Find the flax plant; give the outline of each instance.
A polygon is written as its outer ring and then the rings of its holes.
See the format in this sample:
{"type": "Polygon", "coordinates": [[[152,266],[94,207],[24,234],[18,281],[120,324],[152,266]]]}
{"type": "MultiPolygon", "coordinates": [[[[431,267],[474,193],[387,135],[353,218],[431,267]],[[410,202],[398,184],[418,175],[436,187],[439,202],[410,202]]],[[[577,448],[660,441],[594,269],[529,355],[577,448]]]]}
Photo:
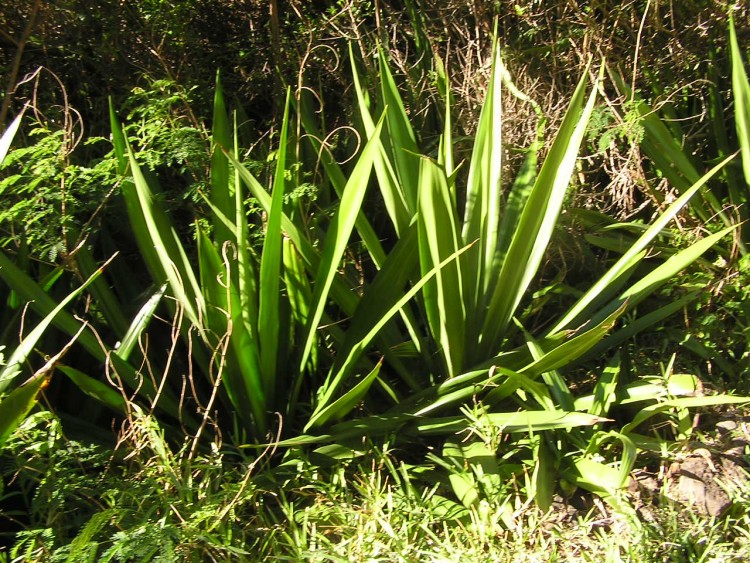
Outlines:
{"type": "MultiPolygon", "coordinates": [[[[285,211],[289,145],[289,99],[281,126],[274,174],[270,195],[254,176],[237,162],[237,149],[220,87],[217,82],[212,140],[211,193],[208,202],[212,211],[210,234],[198,228],[198,267],[196,272],[169,219],[156,203],[154,193],[113,117],[117,152],[132,175],[132,182],[122,185],[131,222],[143,256],[155,280],[165,282],[210,356],[226,339],[226,353],[208,361],[220,364],[222,403],[235,414],[250,442],[266,439],[278,415],[296,417],[302,391],[314,384],[317,366],[317,349],[321,320],[328,320],[324,308],[329,298],[340,299],[342,309],[351,311],[353,294],[336,273],[353,227],[353,220],[364,196],[376,145],[373,141],[364,150],[343,188],[340,205],[317,249],[285,211]],[[265,210],[263,243],[260,249],[252,248],[245,199],[245,187],[265,210]]],[[[356,405],[356,399],[338,403],[332,408],[339,417],[356,405]]],[[[366,381],[371,382],[378,370],[376,365],[366,381]]]]}
{"type": "MultiPolygon", "coordinates": [[[[366,218],[360,217],[357,226],[378,272],[365,288],[331,372],[344,368],[375,318],[392,328],[382,354],[411,349],[413,371],[398,365],[391,368],[388,389],[394,406],[373,417],[339,423],[321,434],[314,411],[307,435],[285,441],[289,445],[335,440],[347,436],[396,432],[403,438],[430,435],[452,436],[474,431],[471,418],[461,408],[479,401],[478,417],[508,434],[553,433],[532,447],[534,480],[529,489],[541,506],[549,506],[557,473],[603,496],[622,509],[617,496],[635,462],[635,442],[644,447],[650,443],[634,433],[637,424],[628,425],[626,434],[600,432],[611,405],[629,391],[619,388],[620,381],[602,377],[593,400],[579,401],[563,371],[591,353],[600,353],[675,311],[669,304],[615,331],[619,318],[684,269],[733,230],[731,226],[675,253],[664,262],[642,268],[650,246],[685,204],[727,161],[723,162],[693,184],[648,227],[599,280],[540,334],[532,335],[519,323],[520,307],[540,267],[560,215],[582,141],[595,104],[598,84],[587,95],[585,77],[579,84],[544,161],[538,166],[539,143],[532,144],[522,169],[507,190],[503,185],[502,108],[503,69],[499,49],[495,49],[490,80],[479,120],[464,186],[454,157],[449,93],[445,97],[444,131],[436,154],[422,154],[383,51],[378,54],[380,83],[374,103],[354,65],[354,85],[367,142],[377,142],[374,168],[380,192],[398,242],[384,258],[379,241],[369,245],[366,218]],[[620,459],[604,463],[595,458],[613,440],[623,447],[620,459]],[[375,127],[375,107],[384,115],[383,134],[375,127]],[[570,433],[573,427],[593,429],[570,433]]],[[[467,445],[467,450],[448,440],[444,456],[461,456],[477,475],[498,472],[497,466],[483,468],[484,461],[500,454],[487,444],[467,445]]],[[[462,494],[468,505],[475,503],[488,483],[460,478],[462,494]]],[[[339,391],[343,378],[328,377],[321,397],[339,391]]],[[[692,406],[738,400],[733,398],[703,398],[692,406]]],[[[643,397],[646,406],[660,401],[661,390],[643,397]]],[[[320,136],[308,115],[305,124],[313,140],[320,136]]],[[[334,171],[336,164],[323,158],[323,166],[334,171]]],[[[654,407],[658,413],[674,406],[654,407]]]]}

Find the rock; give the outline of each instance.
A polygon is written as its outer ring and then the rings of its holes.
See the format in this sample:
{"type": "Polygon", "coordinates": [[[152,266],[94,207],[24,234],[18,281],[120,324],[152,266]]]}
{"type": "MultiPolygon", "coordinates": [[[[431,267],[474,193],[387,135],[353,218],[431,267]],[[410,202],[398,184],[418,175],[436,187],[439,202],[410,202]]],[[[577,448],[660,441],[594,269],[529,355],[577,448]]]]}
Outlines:
{"type": "Polygon", "coordinates": [[[716,424],[716,428],[720,435],[724,435],[729,434],[734,431],[738,428],[738,423],[734,420],[722,420],[716,424]]]}
{"type": "Polygon", "coordinates": [[[720,517],[731,505],[732,501],[722,485],[730,482],[735,482],[739,475],[733,462],[725,456],[718,464],[714,462],[709,451],[704,448],[693,450],[688,457],[681,461],[673,463],[667,475],[665,486],[666,496],[675,501],[692,506],[700,514],[720,517]]]}

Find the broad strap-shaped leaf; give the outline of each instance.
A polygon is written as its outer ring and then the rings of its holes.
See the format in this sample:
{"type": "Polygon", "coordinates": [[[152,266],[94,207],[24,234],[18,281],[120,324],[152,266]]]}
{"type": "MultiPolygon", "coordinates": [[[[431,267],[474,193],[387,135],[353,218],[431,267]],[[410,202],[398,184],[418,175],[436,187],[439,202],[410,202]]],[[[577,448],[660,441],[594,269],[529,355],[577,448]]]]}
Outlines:
{"type": "Polygon", "coordinates": [[[489,275],[495,261],[500,217],[502,157],[502,75],[500,67],[500,49],[495,40],[490,81],[480,115],[474,142],[468,175],[462,235],[465,244],[476,240],[480,242],[466,258],[467,267],[472,274],[474,286],[466,289],[471,309],[476,309],[491,285],[489,275]]]}
{"type": "MultiPolygon", "coordinates": [[[[556,369],[553,369],[542,372],[541,377],[549,389],[550,394],[556,403],[556,407],[565,410],[574,410],[574,398],[563,378],[556,369]]],[[[525,336],[527,345],[535,362],[540,360],[545,356],[545,352],[533,336],[518,323],[525,336]]],[[[575,358],[571,356],[565,363],[572,362],[575,358]]]]}
{"type": "Polygon", "coordinates": [[[123,129],[117,117],[111,98],[109,102],[113,149],[117,160],[117,172],[122,178],[120,185],[120,189],[125,202],[129,220],[141,255],[155,283],[159,285],[167,281],[167,275],[155,247],[151,242],[148,236],[143,236],[148,230],[143,211],[140,206],[133,181],[127,174],[129,165],[128,148],[127,143],[123,129]]]}
{"type": "MultiPolygon", "coordinates": [[[[13,380],[21,372],[21,366],[29,357],[40,339],[49,328],[55,318],[59,314],[98,277],[109,262],[108,261],[93,273],[82,285],[72,292],[44,316],[42,320],[29,332],[15,348],[0,372],[0,393],[4,392],[13,380]]],[[[79,321],[73,336],[77,339],[85,328],[79,321]]],[[[2,260],[7,260],[3,253],[0,253],[0,266],[4,271],[7,264],[2,264],[2,260]]]]}
{"type": "Polygon", "coordinates": [[[47,377],[40,376],[35,378],[21,386],[13,390],[6,396],[0,400],[0,452],[1,452],[10,436],[24,419],[28,413],[35,404],[39,393],[43,387],[48,381],[47,377]]]}
{"type": "Polygon", "coordinates": [[[311,313],[305,330],[303,351],[300,365],[302,370],[307,362],[319,323],[342,258],[348,244],[365,196],[373,164],[378,148],[378,140],[383,122],[382,118],[376,127],[372,138],[364,148],[348,180],[336,212],[327,232],[323,246],[322,255],[316,275],[313,295],[310,309],[311,313]]]}
{"type": "Polygon", "coordinates": [[[529,496],[533,498],[538,508],[543,511],[549,510],[552,504],[554,495],[559,477],[559,471],[555,466],[555,462],[554,454],[551,450],[546,440],[541,437],[537,442],[534,458],[534,468],[531,481],[532,487],[529,496]]]}
{"type": "MultiPolygon", "coordinates": [[[[421,279],[411,288],[385,313],[379,319],[373,319],[373,323],[368,333],[350,350],[338,371],[330,373],[326,381],[319,391],[317,407],[310,420],[315,420],[317,414],[330,404],[343,383],[351,376],[361,356],[377,335],[393,316],[421,290],[426,283],[444,267],[471,247],[467,246],[459,250],[439,264],[432,270],[423,275],[421,279]]],[[[312,424],[308,422],[305,428],[305,433],[311,428],[312,424]]]]}
{"type": "MultiPolygon", "coordinates": [[[[573,412],[558,410],[543,410],[539,411],[527,410],[518,412],[500,413],[486,413],[485,415],[493,426],[500,428],[507,433],[517,433],[536,432],[561,428],[571,428],[581,426],[591,426],[607,420],[587,413],[573,412]]],[[[413,423],[415,429],[421,435],[441,435],[452,434],[464,431],[469,427],[470,422],[465,416],[455,416],[430,419],[413,423]]]]}
{"type": "MultiPolygon", "coordinates": [[[[51,315],[50,322],[70,336],[77,334],[82,323],[71,314],[65,310],[65,306],[57,302],[38,284],[8,258],[4,252],[0,252],[0,277],[18,296],[24,302],[30,303],[30,307],[40,315],[45,318],[51,315]]],[[[103,363],[106,359],[106,355],[96,337],[93,333],[86,331],[79,336],[78,342],[98,361],[103,363]]],[[[68,303],[76,295],[68,296],[64,302],[68,303]]],[[[5,388],[0,384],[0,392],[5,388]]],[[[101,270],[103,266],[96,271],[101,270]]]]}
{"type": "MultiPolygon", "coordinates": [[[[102,312],[107,324],[119,338],[123,338],[128,328],[128,322],[125,316],[123,304],[116,297],[106,279],[98,278],[88,288],[89,293],[93,296],[102,312]]],[[[93,274],[99,266],[94,259],[90,250],[86,244],[82,244],[77,247],[74,255],[76,264],[81,275],[86,278],[93,274]]],[[[72,234],[69,230],[68,236],[72,239],[72,234]]]]}
{"type": "Polygon", "coordinates": [[[450,469],[449,480],[456,495],[467,508],[474,506],[482,499],[497,498],[502,490],[503,484],[497,459],[497,453],[483,442],[477,441],[466,442],[448,439],[443,447],[442,458],[449,462],[450,469]]]}
{"type": "MultiPolygon", "coordinates": [[[[542,355],[540,348],[535,352],[532,362],[516,370],[520,373],[532,378],[536,378],[543,373],[558,369],[569,365],[584,355],[610,332],[615,322],[624,311],[626,307],[623,305],[598,324],[575,335],[554,346],[542,355]]],[[[489,393],[486,399],[487,404],[496,404],[503,399],[509,396],[519,388],[519,381],[509,377],[509,380],[503,383],[489,393]]]]}
{"type": "MultiPolygon", "coordinates": [[[[210,171],[211,187],[210,198],[213,205],[227,217],[236,217],[236,203],[233,191],[234,183],[230,178],[230,171],[229,162],[221,148],[232,148],[232,139],[229,120],[223,94],[219,72],[217,72],[214,100],[211,142],[211,164],[210,171]]],[[[214,241],[219,248],[227,241],[237,242],[232,231],[225,226],[218,217],[213,217],[214,241]]]]}
{"type": "Polygon", "coordinates": [[[619,351],[610,359],[600,375],[594,388],[592,404],[588,409],[588,413],[599,416],[607,416],[612,405],[616,403],[617,398],[616,393],[621,367],[619,351]]]}
{"type": "Polygon", "coordinates": [[[125,136],[110,100],[110,118],[115,152],[118,162],[118,172],[124,175],[129,169],[132,175],[132,180],[127,178],[121,183],[121,190],[126,206],[132,229],[142,255],[155,281],[160,284],[167,280],[171,292],[193,325],[199,327],[204,307],[200,289],[190,262],[171,222],[166,213],[156,201],[155,196],[144,173],[139,166],[134,153],[125,136]]]}
{"type": "Polygon", "coordinates": [[[579,148],[585,134],[588,122],[594,106],[597,88],[593,88],[585,105],[585,87],[587,72],[583,77],[573,96],[568,110],[526,202],[515,232],[504,259],[483,326],[480,350],[484,358],[494,354],[523,295],[538,269],[557,221],[576,161],[579,148]]]}
{"type": "Polygon", "coordinates": [[[328,405],[311,418],[308,424],[312,427],[319,427],[331,420],[339,421],[351,412],[364,397],[379,374],[382,363],[382,359],[370,372],[339,398],[328,405]]]}
{"type": "Polygon", "coordinates": [[[641,424],[659,413],[674,409],[707,407],[712,406],[750,403],[750,397],[734,396],[730,395],[718,394],[719,395],[691,397],[683,397],[665,400],[643,408],[635,415],[631,421],[622,428],[621,433],[627,435],[641,424]]]}
{"type": "MultiPolygon", "coordinates": [[[[0,399],[0,451],[4,447],[5,443],[10,435],[20,424],[36,402],[39,393],[49,381],[57,364],[73,345],[81,333],[85,330],[86,326],[82,326],[72,338],[59,352],[47,360],[44,366],[38,370],[22,385],[14,390],[6,397],[0,399]]],[[[27,340],[33,345],[39,335],[32,332],[19,346],[24,354],[29,355],[26,346],[27,340]]],[[[18,371],[15,365],[5,367],[0,375],[0,382],[5,380],[4,376],[8,367],[13,371],[18,371]]],[[[14,351],[13,355],[17,361],[19,358],[14,351]]],[[[80,292],[86,284],[76,291],[80,292]]],[[[87,283],[93,281],[89,279],[87,283]]]]}
{"type": "Polygon", "coordinates": [[[724,160],[713,168],[669,206],[649,227],[643,234],[627,251],[575,304],[547,334],[551,335],[583,320],[582,315],[589,316],[593,313],[589,309],[590,304],[603,292],[607,290],[612,284],[616,284],[623,275],[629,274],[636,263],[644,257],[643,252],[698,190],[725,165],[730,161],[731,157],[724,160]]]}
{"type": "Polygon", "coordinates": [[[81,391],[105,405],[120,414],[127,415],[127,408],[126,401],[122,394],[115,390],[111,386],[89,376],[79,370],[69,366],[59,365],[58,369],[66,375],[81,391]]]}
{"type": "MultiPolygon", "coordinates": [[[[302,258],[309,273],[314,276],[318,274],[321,258],[320,253],[313,245],[308,238],[286,214],[282,212],[282,231],[292,242],[302,258]]],[[[250,171],[245,168],[233,154],[226,153],[242,181],[248,188],[251,194],[257,201],[263,211],[269,214],[271,207],[271,197],[250,171]]],[[[351,287],[345,283],[341,276],[336,276],[331,287],[331,296],[345,314],[351,315],[357,306],[358,300],[351,287]]]]}
{"type": "Polygon", "coordinates": [[[624,488],[630,479],[630,475],[634,467],[637,455],[637,449],[635,444],[629,437],[622,433],[615,431],[605,432],[601,431],[594,434],[591,438],[583,456],[593,456],[597,454],[601,448],[606,442],[615,441],[619,441],[622,454],[619,464],[619,480],[616,484],[617,489],[624,488]]]}
{"type": "Polygon", "coordinates": [[[391,161],[391,157],[380,140],[380,136],[375,134],[376,124],[370,112],[369,99],[366,91],[362,86],[356,67],[351,44],[349,50],[355,90],[357,96],[360,114],[368,141],[377,138],[378,146],[378,153],[374,161],[374,165],[379,187],[387,210],[397,234],[399,234],[408,227],[412,220],[414,208],[410,208],[404,188],[400,183],[394,165],[391,161]]]}
{"type": "Polygon", "coordinates": [[[223,385],[231,403],[241,420],[250,428],[249,413],[253,418],[255,430],[259,436],[265,435],[268,406],[268,398],[262,381],[258,346],[259,342],[250,337],[243,322],[240,301],[237,289],[231,282],[231,269],[233,262],[226,256],[220,257],[215,247],[203,232],[199,230],[199,240],[198,253],[202,285],[206,307],[204,325],[209,334],[205,337],[215,351],[213,365],[216,370],[216,374],[222,377],[223,385]]]}
{"type": "Polygon", "coordinates": [[[395,172],[408,210],[412,216],[416,213],[417,205],[417,190],[420,158],[415,135],[408,118],[399,92],[386,60],[387,55],[385,50],[380,46],[378,53],[378,60],[380,72],[380,90],[383,102],[388,135],[380,139],[387,151],[391,153],[395,172]]]}
{"type": "MultiPolygon", "coordinates": [[[[472,279],[477,273],[469,262],[470,275],[462,275],[462,269],[468,265],[463,260],[451,263],[440,270],[424,288],[423,300],[431,332],[448,369],[447,375],[451,377],[461,372],[464,361],[466,315],[464,278],[472,279]]],[[[423,158],[420,167],[418,214],[417,219],[419,231],[419,252],[422,272],[428,271],[458,250],[461,245],[455,210],[444,171],[429,159],[423,158]]]]}
{"type": "MultiPolygon", "coordinates": [[[[418,270],[418,245],[417,226],[415,222],[404,232],[390,252],[386,261],[371,283],[366,286],[352,317],[344,339],[337,351],[332,369],[335,373],[342,367],[349,353],[371,330],[374,322],[384,315],[402,298],[410,280],[418,270]]],[[[407,322],[407,329],[418,354],[424,347],[420,333],[415,329],[416,323],[407,322]]],[[[401,376],[413,392],[422,389],[421,382],[407,370],[401,376]]],[[[401,311],[406,310],[409,306],[408,302],[401,311]]],[[[382,330],[387,331],[388,325],[382,330]]],[[[390,343],[384,342],[386,346],[390,343]]]]}
{"type": "Polygon", "coordinates": [[[135,188],[135,193],[122,193],[128,199],[137,198],[128,209],[136,208],[143,219],[143,223],[139,220],[132,226],[135,228],[145,223],[146,232],[136,232],[135,236],[143,241],[142,246],[150,244],[154,249],[168,281],[170,290],[179,303],[185,310],[185,316],[197,327],[201,326],[202,311],[205,309],[199,285],[192,267],[173,225],[168,216],[156,201],[131,148],[128,144],[128,158],[135,188]]]}
{"type": "Polygon", "coordinates": [[[127,361],[138,342],[143,332],[151,321],[155,311],[162,299],[166,290],[166,284],[164,284],[153,293],[140,309],[132,321],[115,352],[118,356],[127,361]]]}
{"type": "Polygon", "coordinates": [[[290,90],[288,90],[279,141],[273,184],[271,206],[267,216],[266,230],[260,263],[260,274],[258,312],[258,337],[260,341],[260,364],[263,392],[268,402],[267,407],[275,403],[276,380],[280,341],[280,321],[282,265],[282,218],[284,202],[286,162],[289,122],[290,90]]]}
{"type": "MultiPolygon", "coordinates": [[[[318,129],[312,116],[313,112],[308,108],[303,97],[299,102],[299,111],[303,126],[307,134],[305,139],[309,141],[318,156],[319,160],[325,171],[325,178],[330,182],[339,198],[343,195],[346,183],[346,177],[339,164],[335,159],[328,148],[322,141],[322,135],[318,129]]],[[[362,211],[358,216],[355,225],[367,251],[372,258],[375,265],[380,268],[386,260],[386,253],[382,246],[378,235],[362,211]]]]}
{"type": "Polygon", "coordinates": [[[743,171],[746,187],[745,192],[750,188],[750,84],[744,66],[742,55],[737,38],[733,19],[730,14],[729,23],[730,46],[732,70],[732,90],[734,102],[734,110],[735,126],[741,154],[743,171]]]}
{"type": "Polygon", "coordinates": [[[10,149],[10,147],[17,131],[20,126],[26,106],[24,106],[23,110],[17,115],[5,131],[0,136],[0,164],[2,164],[10,149]]]}

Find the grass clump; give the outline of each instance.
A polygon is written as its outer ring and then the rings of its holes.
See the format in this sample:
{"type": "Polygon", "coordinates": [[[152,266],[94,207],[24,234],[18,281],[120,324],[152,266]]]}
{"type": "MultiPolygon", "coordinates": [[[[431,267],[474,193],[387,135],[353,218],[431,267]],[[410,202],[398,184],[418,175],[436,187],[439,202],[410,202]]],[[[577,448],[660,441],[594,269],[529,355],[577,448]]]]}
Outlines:
{"type": "Polygon", "coordinates": [[[6,501],[14,494],[17,512],[3,511],[4,524],[23,524],[23,530],[14,537],[4,536],[9,546],[4,561],[255,561],[266,558],[300,561],[424,561],[469,562],[568,561],[744,561],[750,553],[749,525],[750,487],[747,482],[728,486],[733,505],[720,517],[704,516],[663,496],[653,504],[641,506],[644,516],[638,521],[629,520],[588,496],[575,495],[563,503],[560,497],[550,512],[542,512],[516,492],[524,486],[518,480],[505,495],[487,499],[465,511],[457,510],[446,486],[423,487],[424,468],[405,463],[404,454],[385,445],[362,444],[356,456],[323,465],[300,454],[276,467],[240,462],[218,453],[188,459],[184,451],[173,453],[153,421],[138,417],[123,436],[114,457],[109,448],[67,440],[53,415],[42,412],[27,419],[9,444],[3,464],[6,501]]]}

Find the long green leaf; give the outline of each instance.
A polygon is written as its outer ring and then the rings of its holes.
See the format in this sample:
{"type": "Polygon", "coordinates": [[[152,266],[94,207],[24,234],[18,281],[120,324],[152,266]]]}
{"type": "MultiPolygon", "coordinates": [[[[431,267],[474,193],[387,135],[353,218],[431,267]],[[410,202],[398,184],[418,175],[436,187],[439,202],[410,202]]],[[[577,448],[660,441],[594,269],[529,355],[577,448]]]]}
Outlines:
{"type": "Polygon", "coordinates": [[[24,108],[14,119],[8,127],[2,134],[0,137],[0,163],[1,165],[10,149],[10,147],[17,131],[20,126],[26,108],[24,105],[24,108]]]}
{"type": "Polygon", "coordinates": [[[379,319],[375,319],[370,330],[350,351],[338,371],[331,373],[319,392],[318,405],[310,420],[306,426],[305,431],[314,426],[318,413],[324,409],[333,401],[333,397],[339,389],[342,384],[352,373],[360,357],[385,324],[429,282],[432,277],[438,273],[440,269],[459,257],[464,252],[471,247],[467,246],[461,249],[436,266],[433,270],[427,273],[386,312],[379,319]]]}
{"type": "Polygon", "coordinates": [[[163,284],[160,288],[156,290],[141,308],[135,316],[117,348],[115,353],[123,359],[127,361],[138,342],[143,332],[150,322],[155,311],[162,299],[167,285],[163,284]]]}
{"type": "Polygon", "coordinates": [[[378,148],[378,140],[383,122],[382,118],[376,127],[372,138],[364,148],[347,182],[337,211],[329,227],[324,243],[322,256],[316,276],[314,290],[310,308],[311,312],[305,332],[303,351],[300,363],[300,371],[302,371],[309,357],[319,323],[341,260],[350,238],[354,225],[361,210],[373,164],[378,148]]]}
{"type": "MultiPolygon", "coordinates": [[[[211,187],[211,203],[227,217],[235,217],[236,213],[235,207],[236,203],[233,191],[234,184],[230,180],[229,162],[221,147],[231,148],[232,142],[229,122],[220,79],[220,73],[217,71],[214,101],[211,143],[211,165],[210,169],[211,187]]],[[[223,224],[218,218],[214,217],[213,225],[214,229],[214,239],[220,248],[226,240],[235,242],[234,233],[223,224]]]]}
{"type": "Polygon", "coordinates": [[[258,336],[260,340],[260,363],[263,392],[268,403],[266,409],[275,403],[277,364],[279,357],[280,319],[281,294],[280,296],[282,253],[282,217],[284,201],[286,162],[290,101],[291,93],[288,89],[279,142],[273,185],[271,206],[268,215],[265,238],[262,250],[260,269],[258,322],[258,336]]]}
{"type": "Polygon", "coordinates": [[[593,89],[585,105],[585,77],[579,84],[573,96],[571,103],[524,208],[501,268],[496,287],[494,288],[487,315],[483,324],[481,348],[482,355],[486,357],[496,353],[496,349],[523,295],[538,269],[560,212],[590,116],[593,111],[597,88],[593,89]]]}
{"type": "Polygon", "coordinates": [[[618,261],[577,301],[548,333],[553,334],[577,322],[581,315],[598,296],[612,284],[617,282],[618,278],[632,269],[634,261],[640,260],[643,251],[676,215],[679,211],[701,187],[725,165],[730,161],[731,157],[724,160],[713,168],[669,206],[649,227],[618,261]]]}
{"type": "Polygon", "coordinates": [[[352,46],[350,45],[349,50],[352,68],[355,91],[358,101],[361,119],[364,126],[368,141],[374,138],[378,138],[378,154],[374,161],[375,172],[384,203],[397,234],[407,229],[412,220],[414,208],[410,208],[391,159],[379,136],[375,134],[376,125],[369,108],[368,96],[361,83],[355,64],[352,46]]]}
{"type": "Polygon", "coordinates": [[[500,49],[495,40],[493,47],[493,61],[489,85],[480,115],[475,136],[468,176],[462,235],[465,244],[478,239],[479,243],[472,254],[467,255],[467,264],[474,283],[469,296],[471,310],[476,309],[478,299],[482,299],[491,286],[490,273],[493,269],[496,257],[500,216],[502,157],[502,73],[500,67],[500,49]]]}
{"type": "Polygon", "coordinates": [[[378,376],[382,364],[381,360],[369,374],[364,377],[353,387],[339,398],[320,411],[314,419],[315,426],[321,426],[332,419],[338,421],[351,412],[364,397],[375,380],[378,376]]]}
{"type": "MultiPolygon", "coordinates": [[[[522,411],[510,413],[489,413],[485,415],[493,425],[508,433],[517,433],[534,432],[562,428],[571,428],[581,426],[591,426],[608,420],[603,418],[584,413],[575,412],[542,410],[543,411],[522,411]]],[[[457,433],[467,429],[470,423],[465,417],[459,416],[438,418],[415,423],[414,428],[422,435],[441,435],[457,433]]]]}
{"type": "Polygon", "coordinates": [[[68,366],[61,365],[57,368],[64,373],[81,391],[111,408],[116,412],[123,415],[127,415],[126,402],[122,394],[114,390],[111,386],[89,376],[79,370],[68,366]]]}
{"type": "Polygon", "coordinates": [[[212,348],[218,352],[215,356],[214,366],[221,370],[223,386],[238,416],[249,428],[251,424],[248,415],[252,414],[255,425],[255,431],[261,436],[265,434],[268,405],[258,362],[258,342],[249,338],[242,322],[239,298],[236,288],[231,281],[231,260],[220,257],[215,247],[203,232],[199,231],[198,253],[201,277],[201,284],[206,305],[204,323],[209,333],[208,341],[212,348]],[[229,341],[226,354],[222,349],[228,337],[229,341]]]}
{"type": "MultiPolygon", "coordinates": [[[[169,283],[170,289],[187,316],[194,326],[200,327],[202,314],[205,309],[199,286],[189,260],[175,230],[166,214],[155,201],[155,197],[142,172],[131,147],[127,145],[128,159],[135,189],[135,194],[124,193],[126,198],[135,196],[138,200],[132,202],[132,206],[140,208],[145,226],[145,231],[136,231],[135,235],[142,240],[143,247],[150,244],[156,252],[157,257],[169,283]]],[[[142,226],[139,220],[133,225],[134,229],[142,226]]]]}
{"type": "MultiPolygon", "coordinates": [[[[0,393],[4,392],[8,387],[12,381],[21,370],[20,366],[25,362],[32,352],[37,343],[50,326],[57,315],[72,301],[98,277],[109,262],[109,260],[95,272],[79,287],[68,295],[41,320],[21,342],[14,350],[10,357],[8,358],[7,363],[0,372],[0,393]]],[[[78,323],[76,334],[81,331],[81,324],[78,323]]],[[[0,253],[3,258],[5,257],[0,253]]]]}
{"type": "MultiPolygon", "coordinates": [[[[43,317],[48,317],[53,311],[57,311],[52,317],[52,323],[70,336],[77,334],[81,326],[81,321],[77,320],[73,315],[64,310],[64,306],[57,303],[31,278],[8,258],[4,252],[0,252],[0,278],[25,302],[30,303],[30,307],[43,317]]],[[[84,331],[79,337],[78,341],[94,358],[103,363],[106,359],[106,355],[97,339],[92,332],[84,331]]]]}
{"type": "Polygon", "coordinates": [[[7,440],[13,432],[23,420],[36,402],[39,393],[48,380],[44,377],[36,377],[29,382],[15,389],[0,401],[0,452],[3,449],[7,440]]]}
{"type": "MultiPolygon", "coordinates": [[[[454,253],[461,245],[454,207],[444,171],[429,159],[423,158],[420,167],[419,196],[419,211],[418,215],[420,262],[423,273],[428,271],[454,253]]],[[[464,358],[466,317],[464,288],[462,284],[461,262],[457,261],[444,267],[424,289],[423,300],[432,334],[439,347],[439,353],[444,356],[449,378],[456,375],[463,369],[464,358]]],[[[473,276],[478,273],[472,269],[473,276]]]]}
{"type": "Polygon", "coordinates": [[[381,142],[390,149],[393,164],[408,212],[412,215],[417,211],[417,193],[419,162],[419,152],[414,133],[406,113],[403,102],[396,86],[394,79],[386,62],[386,52],[380,47],[378,56],[381,92],[385,109],[386,123],[388,134],[381,142]]]}

